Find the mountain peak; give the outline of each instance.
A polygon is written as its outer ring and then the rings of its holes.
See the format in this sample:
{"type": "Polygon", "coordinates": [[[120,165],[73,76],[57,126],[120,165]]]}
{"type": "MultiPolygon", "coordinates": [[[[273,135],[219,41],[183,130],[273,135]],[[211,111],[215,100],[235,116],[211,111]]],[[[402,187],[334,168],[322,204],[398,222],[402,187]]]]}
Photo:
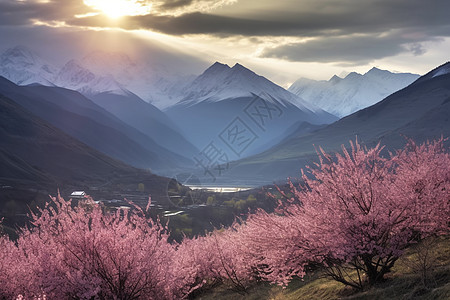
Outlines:
{"type": "Polygon", "coordinates": [[[234,63],[236,64],[231,68],[234,69],[244,69],[249,70],[247,68],[242,65],[238,63],[234,63]]]}
{"type": "Polygon", "coordinates": [[[31,50],[27,47],[22,45],[19,45],[12,48],[10,48],[5,51],[5,55],[17,56],[30,57],[34,57],[34,55],[31,50]]]}
{"type": "Polygon", "coordinates": [[[213,76],[226,72],[230,70],[230,67],[226,64],[221,63],[219,62],[215,62],[215,63],[205,70],[201,76],[213,76]]]}
{"type": "Polygon", "coordinates": [[[228,65],[216,62],[201,75],[196,78],[186,89],[184,98],[178,103],[183,103],[183,105],[192,105],[203,101],[214,102],[218,102],[223,100],[253,97],[256,95],[267,95],[270,101],[274,101],[283,106],[295,105],[302,110],[315,113],[321,113],[324,111],[319,109],[313,104],[307,103],[302,99],[274,83],[264,77],[259,75],[237,62],[231,69],[228,65]]]}
{"type": "Polygon", "coordinates": [[[231,68],[226,64],[221,63],[216,61],[216,62],[209,67],[206,71],[211,70],[217,69],[222,70],[227,70],[231,68]]]}
{"type": "Polygon", "coordinates": [[[363,75],[356,72],[352,72],[348,74],[345,78],[346,79],[354,79],[362,77],[363,75]]]}
{"type": "Polygon", "coordinates": [[[235,73],[239,73],[246,74],[251,76],[255,76],[257,74],[255,73],[249,69],[238,63],[237,63],[230,69],[235,73]]]}
{"type": "Polygon", "coordinates": [[[215,63],[210,66],[213,67],[223,67],[230,68],[228,65],[217,61],[215,63]]]}
{"type": "Polygon", "coordinates": [[[379,68],[374,67],[372,68],[366,73],[363,75],[370,75],[368,76],[375,75],[392,74],[390,71],[384,70],[379,69],[379,68]]]}
{"type": "Polygon", "coordinates": [[[73,59],[66,63],[60,71],[58,75],[58,79],[57,81],[59,85],[73,88],[81,84],[85,84],[95,79],[95,75],[87,69],[81,66],[79,62],[73,59]]]}
{"type": "Polygon", "coordinates": [[[343,117],[361,109],[376,103],[392,93],[409,85],[417,79],[420,75],[405,73],[394,73],[374,67],[363,75],[355,72],[348,73],[343,79],[335,75],[329,81],[314,81],[298,80],[288,89],[293,93],[303,98],[310,103],[313,103],[325,110],[340,117],[343,117]]]}
{"type": "Polygon", "coordinates": [[[78,61],[74,59],[69,60],[66,64],[65,64],[63,68],[74,68],[74,67],[78,68],[82,68],[84,69],[78,61]]]}
{"type": "Polygon", "coordinates": [[[0,74],[18,85],[26,85],[34,83],[38,83],[44,85],[53,85],[52,81],[56,73],[56,70],[35,53],[25,46],[17,46],[8,49],[0,55],[0,74]]]}
{"type": "Polygon", "coordinates": [[[333,75],[333,77],[329,79],[329,82],[332,83],[337,83],[341,81],[342,79],[342,78],[336,75],[333,75]]]}
{"type": "Polygon", "coordinates": [[[382,71],[384,71],[376,67],[372,67],[367,73],[371,72],[382,71]]]}
{"type": "Polygon", "coordinates": [[[15,63],[20,63],[35,64],[37,61],[37,55],[34,54],[30,49],[25,46],[18,45],[13,48],[11,48],[7,49],[2,55],[2,60],[6,59],[11,61],[15,63]]]}
{"type": "Polygon", "coordinates": [[[91,76],[93,75],[90,71],[82,66],[77,60],[73,59],[72,59],[66,63],[63,67],[60,72],[60,74],[69,73],[73,74],[78,73],[92,74],[91,76]]]}

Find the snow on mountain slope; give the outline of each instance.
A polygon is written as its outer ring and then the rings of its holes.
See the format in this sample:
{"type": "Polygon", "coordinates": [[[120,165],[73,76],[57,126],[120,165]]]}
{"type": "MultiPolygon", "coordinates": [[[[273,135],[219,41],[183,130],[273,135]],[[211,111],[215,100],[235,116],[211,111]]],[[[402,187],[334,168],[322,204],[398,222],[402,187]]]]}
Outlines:
{"type": "Polygon", "coordinates": [[[422,76],[414,82],[415,84],[422,83],[426,81],[432,80],[439,77],[444,76],[446,76],[450,74],[450,62],[447,62],[437,67],[426,74],[422,76]]]}
{"type": "Polygon", "coordinates": [[[27,48],[23,46],[16,46],[16,47],[8,49],[0,55],[0,75],[20,85],[25,85],[34,83],[38,83],[43,85],[52,86],[57,72],[57,69],[44,60],[27,48]]]}
{"type": "Polygon", "coordinates": [[[191,83],[195,77],[194,75],[184,75],[174,74],[156,62],[139,61],[135,62],[126,53],[97,51],[89,54],[80,60],[71,59],[62,67],[54,66],[45,61],[31,50],[21,45],[7,50],[0,55],[0,75],[19,85],[27,85],[36,83],[47,86],[57,86],[72,89],[80,92],[87,96],[102,93],[107,93],[125,96],[130,91],[161,109],[174,104],[180,100],[187,85],[191,83]]]}
{"type": "Polygon", "coordinates": [[[450,74],[450,62],[447,62],[442,65],[434,69],[416,81],[421,82],[434,78],[445,75],[450,74]]]}
{"type": "Polygon", "coordinates": [[[136,62],[126,54],[118,52],[109,52],[97,51],[89,54],[82,59],[81,64],[86,66],[96,74],[108,75],[113,77],[125,88],[131,91],[146,101],[151,103],[161,109],[165,108],[178,102],[182,96],[186,86],[194,80],[195,75],[175,75],[157,62],[136,62]]]}
{"type": "Polygon", "coordinates": [[[187,88],[184,93],[186,96],[179,102],[185,105],[191,105],[205,101],[210,102],[214,102],[229,99],[245,97],[250,97],[257,95],[269,101],[277,101],[285,107],[287,103],[295,105],[302,110],[320,114],[323,110],[312,104],[307,102],[265,78],[237,63],[231,68],[227,65],[216,62],[203,73],[194,80],[187,88]]]}
{"type": "Polygon", "coordinates": [[[231,68],[227,65],[216,62],[193,81],[186,90],[184,98],[178,103],[165,110],[166,114],[184,131],[184,135],[199,149],[203,149],[213,141],[222,149],[229,159],[239,158],[260,152],[270,147],[294,124],[300,121],[316,124],[329,124],[337,120],[336,116],[330,114],[308,103],[265,78],[238,64],[231,68]]]}
{"type": "Polygon", "coordinates": [[[438,76],[447,75],[445,74],[450,74],[450,63],[447,63],[439,68],[439,69],[434,72],[432,76],[433,78],[438,76]]]}
{"type": "Polygon", "coordinates": [[[99,76],[95,74],[75,60],[69,60],[59,72],[54,82],[58,86],[78,91],[87,96],[93,95],[104,92],[108,92],[120,95],[126,95],[127,91],[123,89],[121,85],[110,75],[103,76],[99,76]]]}
{"type": "Polygon", "coordinates": [[[120,84],[110,75],[100,75],[96,74],[75,60],[70,60],[61,68],[52,65],[44,60],[31,50],[23,46],[17,46],[7,50],[0,55],[0,75],[19,85],[40,84],[46,86],[58,86],[78,91],[86,95],[90,95],[105,92],[110,92],[123,95],[122,94],[126,93],[120,84]]]}
{"type": "MultiPolygon", "coordinates": [[[[348,141],[357,138],[359,142],[369,147],[374,146],[378,143],[385,145],[387,150],[391,151],[402,148],[407,141],[405,137],[413,139],[418,144],[429,140],[433,140],[442,136],[446,137],[450,136],[450,73],[443,74],[449,68],[450,62],[431,71],[400,91],[394,93],[374,105],[354,113],[332,124],[305,135],[295,135],[291,136],[269,150],[260,154],[235,163],[230,166],[231,172],[222,180],[243,181],[254,178],[256,173],[260,180],[275,181],[281,178],[284,182],[288,176],[297,177],[301,168],[306,165],[311,165],[311,159],[316,157],[316,146],[320,146],[328,153],[340,151],[342,145],[349,146],[348,141]]],[[[449,145],[447,140],[445,147],[449,145]]]]}
{"type": "Polygon", "coordinates": [[[318,81],[301,78],[294,83],[288,90],[304,99],[309,103],[313,103],[325,110],[340,117],[343,117],[364,108],[372,105],[378,102],[394,92],[407,86],[419,78],[419,75],[407,73],[392,73],[388,71],[373,68],[363,75],[355,72],[349,73],[344,79],[335,75],[328,81],[318,81]]]}

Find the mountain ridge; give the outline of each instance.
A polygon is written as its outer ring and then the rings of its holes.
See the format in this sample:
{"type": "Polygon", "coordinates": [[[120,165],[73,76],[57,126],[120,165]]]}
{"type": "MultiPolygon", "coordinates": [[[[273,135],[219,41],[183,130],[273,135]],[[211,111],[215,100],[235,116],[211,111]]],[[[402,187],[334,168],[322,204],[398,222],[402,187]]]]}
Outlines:
{"type": "Polygon", "coordinates": [[[307,102],[264,77],[259,75],[242,65],[237,63],[232,67],[219,62],[215,62],[200,75],[186,88],[185,92],[186,96],[180,100],[177,104],[186,104],[190,105],[198,103],[202,101],[220,101],[226,99],[230,99],[257,95],[261,97],[268,94],[267,100],[270,100],[271,97],[277,99],[281,105],[286,105],[285,100],[289,103],[297,106],[302,110],[308,110],[315,113],[323,113],[321,109],[312,104],[307,102]]]}
{"type": "Polygon", "coordinates": [[[231,160],[237,159],[260,152],[270,147],[294,124],[300,121],[305,121],[312,124],[326,124],[335,121],[336,117],[310,104],[310,110],[301,104],[301,99],[272,82],[239,64],[229,67],[228,65],[216,62],[195,79],[185,92],[185,98],[175,105],[165,110],[167,114],[178,126],[184,130],[184,134],[197,148],[206,150],[208,146],[214,145],[231,160]]]}
{"type": "Polygon", "coordinates": [[[308,102],[314,103],[323,109],[340,117],[343,117],[371,105],[375,104],[394,92],[407,86],[419,78],[419,75],[408,73],[394,73],[374,67],[364,74],[353,72],[349,73],[343,78],[335,75],[328,81],[318,81],[300,78],[287,89],[291,92],[302,97],[308,102]]]}
{"type": "Polygon", "coordinates": [[[188,164],[188,159],[177,155],[164,148],[143,133],[125,123],[77,92],[58,87],[34,86],[18,86],[4,78],[0,77],[0,92],[7,96],[39,117],[45,120],[72,136],[98,150],[106,154],[136,167],[157,169],[157,170],[175,166],[174,162],[178,161],[179,165],[188,164]]]}
{"type": "Polygon", "coordinates": [[[450,110],[450,72],[432,78],[433,73],[447,68],[449,64],[444,64],[423,76],[410,85],[396,92],[377,103],[343,118],[336,122],[318,130],[286,140],[262,153],[232,163],[229,176],[246,180],[250,178],[250,174],[259,174],[262,180],[270,181],[277,180],[282,180],[290,176],[296,177],[304,166],[313,163],[317,157],[315,146],[320,146],[326,151],[331,152],[340,151],[341,145],[348,146],[348,141],[356,139],[369,146],[373,146],[378,143],[386,145],[386,149],[393,150],[403,147],[406,142],[402,135],[412,138],[419,143],[430,139],[450,136],[450,119],[447,114],[450,110]]]}

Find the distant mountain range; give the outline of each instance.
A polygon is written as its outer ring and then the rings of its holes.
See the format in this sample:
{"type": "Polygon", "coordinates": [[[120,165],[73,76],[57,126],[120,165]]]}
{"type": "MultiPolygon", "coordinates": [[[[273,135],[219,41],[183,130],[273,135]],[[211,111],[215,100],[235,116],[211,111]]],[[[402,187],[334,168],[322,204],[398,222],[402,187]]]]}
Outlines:
{"type": "Polygon", "coordinates": [[[17,46],[7,50],[0,55],[0,75],[19,85],[25,85],[37,83],[39,84],[53,86],[55,78],[58,69],[48,63],[27,48],[22,46],[17,46]]]}
{"type": "Polygon", "coordinates": [[[15,187],[36,188],[40,190],[51,189],[53,193],[59,188],[67,186],[80,187],[100,185],[113,181],[125,183],[129,181],[142,182],[150,181],[149,187],[157,196],[162,194],[160,186],[167,185],[167,179],[154,175],[147,171],[143,171],[129,166],[117,160],[111,158],[91,148],[35,115],[14,101],[0,94],[0,186],[9,185],[15,187]]]}
{"type": "MultiPolygon", "coordinates": [[[[18,46],[7,50],[0,57],[0,75],[19,85],[37,83],[48,86],[58,86],[78,91],[88,97],[101,93],[115,94],[125,96],[130,92],[161,109],[165,109],[176,104],[180,101],[201,101],[212,96],[218,99],[231,98],[236,98],[234,94],[250,90],[257,95],[261,88],[246,80],[236,87],[237,78],[233,77],[235,69],[216,66],[216,70],[222,73],[223,78],[215,77],[209,81],[204,78],[200,81],[195,75],[173,75],[162,66],[133,61],[127,54],[96,51],[85,56],[80,60],[71,59],[60,68],[44,60],[31,50],[23,46],[18,46]],[[223,85],[216,91],[208,90],[210,85],[214,86],[217,80],[225,80],[227,76],[235,81],[230,82],[222,81],[223,85]],[[229,91],[229,84],[234,85],[233,89],[229,91]],[[198,85],[199,81],[203,86],[198,85]]],[[[364,75],[353,72],[342,78],[335,75],[328,81],[318,81],[302,78],[296,81],[288,90],[299,97],[294,97],[279,86],[270,92],[284,97],[290,102],[299,106],[314,107],[318,107],[338,117],[342,117],[358,110],[374,104],[394,92],[408,85],[417,79],[420,75],[405,73],[392,73],[388,71],[373,68],[364,75]]]]}
{"type": "Polygon", "coordinates": [[[194,75],[173,75],[162,66],[140,62],[135,62],[127,55],[122,53],[94,52],[87,55],[79,61],[72,59],[61,67],[46,61],[27,47],[17,46],[7,50],[0,55],[0,75],[19,85],[25,85],[35,83],[48,86],[58,86],[78,91],[88,97],[100,93],[110,93],[125,95],[130,91],[146,101],[151,103],[160,108],[164,108],[178,102],[186,85],[190,83],[195,77],[194,75]]]}
{"type": "MultiPolygon", "coordinates": [[[[128,126],[134,127],[134,142],[147,144],[147,148],[163,157],[162,153],[167,151],[190,160],[199,150],[183,137],[174,123],[160,110],[128,90],[111,75],[113,73],[121,79],[128,78],[128,81],[134,82],[134,78],[145,72],[141,70],[136,70],[136,65],[124,54],[111,54],[95,52],[85,57],[82,62],[71,60],[59,69],[45,61],[32,51],[21,45],[7,50],[0,56],[0,75],[22,86],[39,84],[49,88],[34,89],[34,91],[51,91],[50,87],[62,87],[79,92],[102,108],[102,113],[108,112],[113,115],[128,126]],[[95,73],[83,65],[89,65],[89,67],[95,69],[95,73]],[[137,74],[131,73],[135,70],[137,74]],[[155,145],[149,146],[152,142],[155,145]]],[[[117,153],[115,157],[139,167],[155,165],[154,160],[148,159],[136,154],[134,158],[124,157],[117,153]]],[[[78,95],[71,100],[74,104],[78,101],[86,103],[91,101],[79,100],[82,96],[78,95]]],[[[157,170],[164,165],[169,166],[173,159],[164,159],[168,162],[158,164],[157,170]]],[[[109,148],[104,152],[111,156],[113,150],[109,148]]],[[[112,143],[105,143],[99,148],[107,148],[112,143]]],[[[146,89],[152,92],[152,85],[147,85],[146,89]]],[[[100,140],[91,139],[93,143],[100,144],[100,140]]],[[[79,109],[76,113],[86,113],[79,109]]],[[[64,103],[57,100],[56,105],[64,103]]],[[[52,101],[58,98],[53,95],[52,101]]],[[[43,95],[44,99],[50,97],[43,95]]],[[[62,90],[58,89],[60,95],[62,90]]],[[[128,140],[124,138],[123,143],[128,140]]]]}
{"type": "MultiPolygon", "coordinates": [[[[326,124],[336,121],[336,117],[293,94],[263,77],[238,64],[233,67],[218,63],[214,64],[198,77],[178,78],[168,76],[164,71],[158,72],[151,68],[146,69],[134,62],[126,54],[96,52],[89,54],[80,61],[71,60],[59,69],[53,66],[25,47],[18,46],[3,53],[0,58],[0,74],[20,85],[39,84],[50,87],[61,87],[77,91],[122,121],[148,136],[157,144],[178,155],[191,159],[213,139],[217,137],[235,117],[242,113],[250,116],[250,123],[258,118],[265,122],[261,114],[253,116],[244,110],[256,96],[265,99],[260,103],[269,103],[283,109],[283,116],[272,120],[267,128],[261,128],[261,124],[255,124],[254,135],[258,139],[245,152],[239,151],[237,158],[259,152],[272,146],[283,139],[287,129],[297,122],[307,122],[313,124],[326,124]],[[156,91],[161,97],[153,101],[166,108],[165,114],[132,92],[128,88],[143,94],[156,91]]],[[[136,166],[136,161],[116,154],[116,157],[136,166]]],[[[99,148],[105,148],[113,143],[105,143],[99,148]]],[[[111,150],[103,149],[108,155],[112,155],[111,150]]],[[[144,166],[138,158],[137,166],[144,166]]],[[[257,106],[248,109],[259,109],[257,106]]]]}
{"type": "Polygon", "coordinates": [[[329,124],[338,118],[311,104],[308,103],[265,78],[238,64],[232,67],[216,62],[190,84],[184,91],[184,98],[177,104],[170,107],[165,111],[179,127],[183,129],[185,136],[199,148],[203,149],[213,142],[225,152],[230,160],[247,156],[251,154],[257,153],[274,145],[282,139],[287,129],[300,120],[314,124],[329,124]]]}
{"type": "MultiPolygon", "coordinates": [[[[339,151],[342,144],[348,146],[348,141],[357,139],[370,146],[380,142],[390,150],[397,149],[405,144],[406,140],[402,135],[412,138],[417,142],[421,142],[442,136],[450,137],[450,62],[435,69],[423,76],[407,87],[390,95],[380,102],[350,115],[330,125],[308,133],[293,135],[272,148],[260,154],[232,163],[226,180],[244,182],[258,177],[259,182],[271,182],[275,180],[284,180],[289,176],[298,177],[301,168],[307,164],[311,164],[317,157],[314,146],[321,146],[327,151],[339,151]]],[[[449,146],[448,139],[445,145],[449,146]]]]}
{"type": "Polygon", "coordinates": [[[374,104],[380,101],[391,94],[407,86],[420,77],[419,75],[407,73],[393,73],[386,70],[381,70],[374,67],[363,75],[355,72],[350,73],[344,78],[334,75],[329,81],[318,81],[302,78],[298,80],[291,85],[288,90],[293,93],[302,98],[309,103],[312,103],[334,115],[339,117],[343,117],[374,104]]]}
{"type": "Polygon", "coordinates": [[[178,104],[183,106],[197,104],[204,101],[211,102],[218,102],[227,99],[232,99],[264,94],[269,95],[276,99],[281,99],[286,103],[297,105],[300,109],[320,113],[320,115],[325,112],[314,104],[309,104],[299,97],[287,91],[264,77],[257,74],[245,67],[237,63],[232,67],[222,63],[216,62],[184,89],[183,97],[178,104]]]}
{"type": "MultiPolygon", "coordinates": [[[[130,125],[126,123],[77,92],[62,88],[37,85],[18,86],[0,76],[0,93],[14,101],[35,115],[89,146],[135,167],[159,171],[182,167],[190,166],[192,162],[189,158],[176,154],[163,147],[147,135],[130,125]]],[[[172,133],[168,128],[162,132],[167,134],[172,133]]],[[[173,136],[176,141],[182,143],[178,136],[173,136]]],[[[155,123],[159,122],[157,118],[153,118],[155,123]]],[[[152,115],[150,114],[146,117],[152,119],[152,115]]],[[[133,107],[127,104],[123,107],[133,107]]],[[[144,102],[144,105],[151,105],[144,102]]]]}
{"type": "MultiPolygon", "coordinates": [[[[328,151],[338,151],[341,145],[357,137],[370,146],[380,141],[393,150],[404,143],[403,134],[421,141],[442,135],[449,136],[450,67],[448,63],[419,78],[413,74],[399,74],[374,68],[365,74],[350,73],[344,79],[336,76],[327,81],[298,80],[288,91],[238,63],[232,66],[216,62],[199,76],[173,77],[159,67],[137,64],[124,54],[95,52],[78,61],[72,59],[59,69],[24,47],[14,47],[0,55],[0,95],[5,101],[1,137],[4,148],[0,149],[0,164],[5,171],[1,175],[30,180],[55,180],[55,176],[85,180],[78,168],[96,157],[103,162],[92,161],[92,166],[98,166],[99,170],[110,172],[115,168],[121,172],[135,172],[136,168],[149,169],[159,174],[174,176],[181,172],[192,172],[202,175],[214,175],[224,181],[254,182],[258,184],[297,175],[300,168],[317,157],[313,145],[324,147],[328,151]],[[82,153],[75,153],[59,145],[54,151],[63,151],[60,157],[54,154],[55,159],[68,159],[73,154],[79,161],[67,168],[65,177],[55,169],[59,162],[53,162],[42,150],[52,153],[47,144],[73,144],[75,149],[84,149],[82,153]],[[30,118],[24,131],[15,132],[8,124],[7,114],[15,115],[11,124],[18,124],[24,118],[30,118]],[[31,150],[25,148],[37,144],[41,135],[50,141],[31,150]],[[136,91],[158,104],[162,110],[139,97],[136,91]],[[51,128],[55,138],[50,138],[48,133],[41,133],[42,128],[51,128]],[[31,160],[25,155],[30,150],[31,160]],[[340,119],[331,112],[344,117],[340,119]],[[386,96],[384,100],[374,103],[386,96]]],[[[85,167],[98,177],[93,167],[85,167]]]]}

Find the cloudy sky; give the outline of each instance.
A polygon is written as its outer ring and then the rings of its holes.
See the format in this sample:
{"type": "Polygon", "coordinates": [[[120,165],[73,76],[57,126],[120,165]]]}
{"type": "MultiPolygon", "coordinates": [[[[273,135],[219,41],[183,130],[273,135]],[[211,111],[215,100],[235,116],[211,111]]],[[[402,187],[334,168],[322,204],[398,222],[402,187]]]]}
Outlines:
{"type": "Polygon", "coordinates": [[[80,57],[94,50],[119,51],[126,52],[135,58],[141,56],[179,71],[197,74],[215,61],[231,64],[238,62],[286,87],[299,77],[319,79],[328,79],[334,74],[352,71],[363,73],[375,66],[393,71],[412,72],[422,74],[450,59],[450,1],[446,0],[204,0],[0,0],[0,50],[20,44],[36,50],[43,57],[61,63],[67,58],[80,57]]]}

